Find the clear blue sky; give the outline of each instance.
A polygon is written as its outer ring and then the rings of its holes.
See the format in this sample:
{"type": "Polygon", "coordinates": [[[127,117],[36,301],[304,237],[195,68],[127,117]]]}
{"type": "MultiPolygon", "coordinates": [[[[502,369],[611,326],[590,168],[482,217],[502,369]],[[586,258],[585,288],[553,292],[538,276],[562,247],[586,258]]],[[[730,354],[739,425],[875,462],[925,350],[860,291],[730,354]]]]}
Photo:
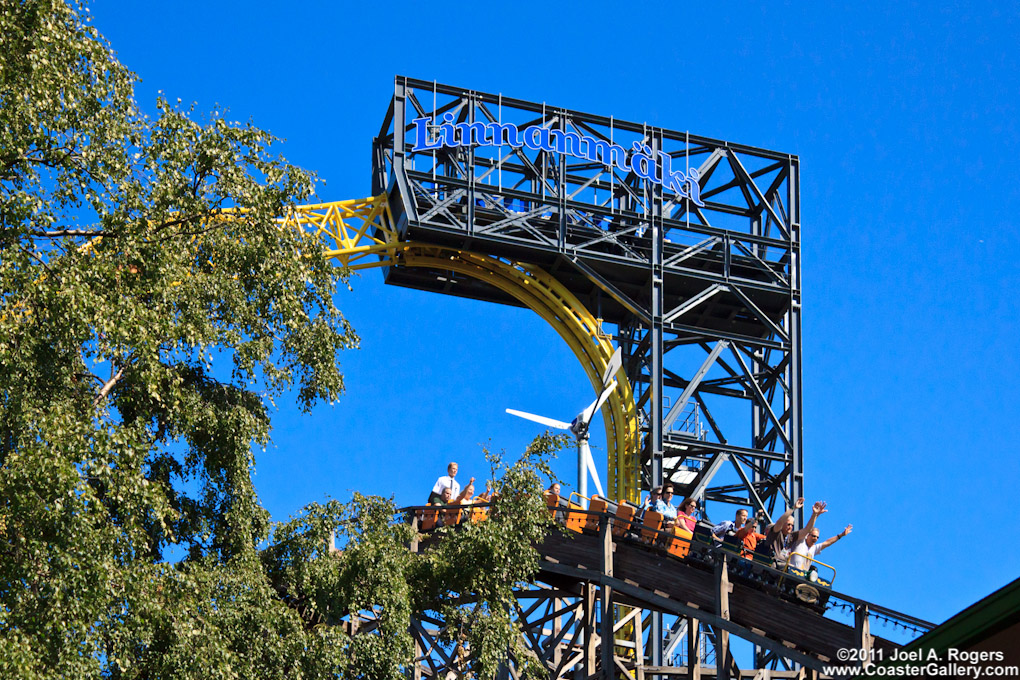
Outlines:
{"type": "MultiPolygon", "coordinates": [[[[320,174],[322,200],[357,198],[370,193],[370,141],[380,126],[396,73],[798,154],[802,160],[805,443],[807,500],[826,499],[831,510],[821,524],[824,539],[852,521],[854,534],[824,555],[839,567],[838,589],[938,622],[1018,576],[1020,543],[1013,538],[1020,449],[1020,228],[1018,101],[1020,9],[1007,3],[801,3],[756,8],[736,3],[628,3],[625,15],[616,3],[240,3],[107,1],[92,7],[95,22],[127,65],[143,78],[138,100],[151,112],[156,91],[209,109],[215,102],[287,140],[280,150],[290,161],[320,174]]],[[[529,311],[383,286],[379,271],[367,271],[336,299],[362,336],[362,348],[342,356],[349,393],[336,405],[303,417],[285,403],[275,416],[274,447],[258,456],[256,484],[273,517],[281,520],[327,495],[346,500],[352,490],[394,496],[401,505],[421,502],[449,458],[461,461],[461,476],[483,475],[482,441],[516,454],[537,431],[502,412],[510,406],[568,420],[593,397],[582,370],[559,337],[529,311]]],[[[556,465],[561,478],[572,480],[574,463],[568,455],[556,465]]]]}

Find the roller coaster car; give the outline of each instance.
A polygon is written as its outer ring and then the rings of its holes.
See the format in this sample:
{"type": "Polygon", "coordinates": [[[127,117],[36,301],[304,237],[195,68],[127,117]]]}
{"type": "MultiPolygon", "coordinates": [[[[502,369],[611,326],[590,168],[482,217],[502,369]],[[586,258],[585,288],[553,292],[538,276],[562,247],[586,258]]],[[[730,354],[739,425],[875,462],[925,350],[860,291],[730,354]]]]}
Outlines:
{"type": "Polygon", "coordinates": [[[688,560],[693,564],[710,567],[714,566],[717,560],[714,548],[714,540],[709,528],[701,524],[696,524],[693,533],[690,543],[690,550],[688,554],[688,560]]]}
{"type": "MultiPolygon", "coordinates": [[[[804,556],[811,566],[806,570],[800,570],[787,565],[778,573],[767,542],[761,541],[750,558],[744,557],[742,542],[735,536],[726,536],[719,546],[707,525],[697,524],[693,533],[680,526],[663,530],[663,515],[654,511],[645,511],[640,526],[635,521],[639,508],[625,501],[617,504],[597,496],[590,499],[587,512],[581,504],[546,493],[547,502],[556,522],[564,523],[567,529],[578,533],[598,531],[602,514],[613,514],[612,532],[614,536],[632,540],[637,539],[650,547],[660,549],[692,566],[713,569],[725,556],[729,556],[730,574],[734,579],[824,614],[836,572],[832,566],[804,556]],[[821,576],[817,567],[822,567],[832,572],[828,579],[821,576]]],[[[432,531],[438,527],[459,524],[465,512],[472,523],[488,519],[487,507],[422,507],[414,511],[422,532],[432,531]]]]}
{"type": "Polygon", "coordinates": [[[737,557],[742,557],[743,553],[743,542],[734,534],[727,533],[722,540],[722,548],[724,552],[737,557]]]}
{"type": "Polygon", "coordinates": [[[774,590],[778,583],[779,577],[773,572],[769,570],[774,567],[774,560],[768,545],[764,541],[760,541],[757,545],[748,562],[747,578],[756,583],[774,590]]]}
{"type": "Polygon", "coordinates": [[[633,527],[633,520],[639,509],[636,505],[626,501],[622,501],[618,505],[616,509],[612,532],[615,537],[621,537],[626,535],[633,527]]]}
{"type": "Polygon", "coordinates": [[[693,533],[681,527],[674,527],[673,532],[673,536],[667,538],[667,552],[681,559],[686,558],[690,550],[693,533]]]}
{"type": "Polygon", "coordinates": [[[809,567],[805,570],[794,568],[787,564],[784,570],[784,576],[781,581],[781,591],[786,595],[803,603],[824,609],[825,604],[829,598],[832,582],[835,577],[835,569],[829,565],[804,556],[810,563],[809,567]],[[825,567],[833,572],[828,580],[820,576],[818,566],[825,567]],[[790,579],[785,579],[786,574],[796,578],[790,579]]]}
{"type": "Polygon", "coordinates": [[[558,494],[547,492],[545,495],[547,505],[550,511],[551,516],[554,521],[559,519],[558,514],[560,498],[558,494]]]}
{"type": "Polygon", "coordinates": [[[694,540],[703,545],[713,547],[715,542],[710,529],[706,526],[700,523],[695,525],[693,533],[694,540]]]}
{"type": "Polygon", "coordinates": [[[587,518],[583,530],[590,532],[598,532],[599,528],[599,515],[609,511],[609,502],[605,499],[598,496],[593,496],[590,500],[587,518]]]}
{"type": "Polygon", "coordinates": [[[489,508],[482,506],[475,506],[468,509],[470,523],[477,523],[487,520],[489,515],[489,508]]]}
{"type": "Polygon", "coordinates": [[[445,507],[440,513],[440,518],[443,526],[452,526],[460,523],[463,511],[459,506],[445,507]]]}
{"type": "Polygon", "coordinates": [[[426,532],[432,530],[437,526],[439,514],[439,509],[425,509],[419,511],[419,531],[426,532]]]}
{"type": "Polygon", "coordinates": [[[754,562],[744,556],[744,545],[742,540],[732,533],[728,533],[723,536],[720,547],[723,552],[730,556],[730,564],[734,575],[753,581],[756,580],[754,573],[754,562]]]}
{"type": "Polygon", "coordinates": [[[644,543],[654,544],[657,542],[663,523],[663,515],[653,510],[646,510],[643,517],[643,523],[640,532],[640,538],[644,543]]]}
{"type": "Polygon", "coordinates": [[[488,519],[488,508],[480,507],[470,504],[454,504],[433,508],[425,508],[417,511],[419,522],[419,530],[423,532],[431,531],[439,527],[457,525],[464,521],[479,522],[488,519]]]}
{"type": "Polygon", "coordinates": [[[569,500],[567,504],[567,509],[565,513],[565,525],[568,530],[581,533],[588,518],[582,506],[569,500]]]}
{"type": "Polygon", "coordinates": [[[725,536],[721,546],[711,547],[711,539],[706,536],[707,529],[699,532],[700,526],[696,528],[695,536],[688,562],[705,566],[714,565],[725,553],[732,556],[729,561],[731,577],[783,598],[814,609],[820,613],[825,612],[836,570],[829,565],[807,558],[812,563],[808,570],[799,570],[786,566],[780,574],[775,571],[775,563],[768,545],[764,541],[759,543],[750,559],[743,556],[742,542],[734,536],[725,536]],[[829,579],[821,578],[816,565],[831,570],[832,575],[829,579]]]}
{"type": "Polygon", "coordinates": [[[755,547],[752,558],[755,563],[767,566],[774,566],[774,561],[768,544],[764,540],[760,540],[755,547]]]}
{"type": "Polygon", "coordinates": [[[788,567],[786,573],[802,578],[822,587],[831,587],[831,582],[823,579],[817,576],[817,571],[813,569],[804,570],[788,567]]]}

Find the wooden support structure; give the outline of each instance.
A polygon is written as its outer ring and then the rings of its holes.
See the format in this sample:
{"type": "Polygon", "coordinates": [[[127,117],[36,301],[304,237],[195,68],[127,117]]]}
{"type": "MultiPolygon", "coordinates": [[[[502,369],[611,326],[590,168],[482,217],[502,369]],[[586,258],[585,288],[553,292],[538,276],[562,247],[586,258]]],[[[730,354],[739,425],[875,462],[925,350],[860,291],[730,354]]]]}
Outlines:
{"type": "Polygon", "coordinates": [[[562,666],[563,656],[562,646],[558,643],[563,632],[562,621],[561,615],[559,614],[562,601],[560,598],[553,598],[553,609],[556,614],[552,621],[553,642],[552,661],[555,668],[558,669],[562,666]]]}
{"type": "MultiPolygon", "coordinates": [[[[739,671],[741,672],[733,678],[740,680],[800,680],[805,672],[801,670],[794,671],[784,670],[752,669],[739,671]]],[[[654,674],[659,675],[668,680],[688,677],[691,670],[687,664],[678,666],[644,666],[643,673],[647,676],[654,674]]],[[[699,671],[702,680],[714,680],[723,676],[718,673],[718,668],[713,666],[702,666],[699,671]]]]}
{"type": "MultiPolygon", "coordinates": [[[[612,588],[603,581],[600,587],[599,607],[600,611],[601,662],[604,680],[614,680],[616,667],[614,661],[614,637],[613,597],[612,588]]],[[[602,546],[601,569],[603,574],[611,578],[613,574],[613,557],[614,543],[612,539],[611,527],[607,517],[601,517],[600,530],[602,546]]]]}
{"type": "MultiPolygon", "coordinates": [[[[717,574],[649,552],[639,544],[616,542],[614,551],[608,552],[604,535],[577,534],[570,536],[552,535],[539,547],[544,556],[541,571],[562,578],[574,578],[610,589],[616,602],[642,606],[649,610],[696,619],[703,627],[706,623],[723,646],[728,647],[728,634],[736,635],[791,662],[818,671],[835,660],[838,649],[855,645],[855,629],[823,615],[815,609],[779,598],[775,595],[729,579],[729,572],[717,574]],[[612,575],[601,572],[603,560],[608,556],[612,563],[612,575]]],[[[736,675],[730,654],[720,658],[719,666],[736,675]]],[[[880,645],[890,652],[897,645],[879,638],[873,638],[873,645],[880,645]]]]}
{"type": "Polygon", "coordinates": [[[592,678],[597,672],[596,654],[598,643],[595,632],[596,598],[596,586],[587,582],[582,588],[583,596],[582,610],[583,620],[582,632],[583,638],[584,662],[584,672],[586,678],[592,678]]]}
{"type": "MultiPolygon", "coordinates": [[[[519,625],[529,663],[537,663],[548,671],[548,680],[668,680],[686,678],[701,680],[816,680],[823,668],[836,662],[838,649],[857,648],[867,660],[873,649],[883,649],[887,657],[897,645],[871,634],[869,605],[836,593],[845,602],[856,603],[853,626],[825,617],[823,608],[781,597],[774,589],[758,587],[746,577],[747,564],[730,555],[692,547],[693,559],[675,560],[655,545],[614,533],[614,518],[607,513],[584,514],[591,531],[551,532],[539,547],[542,559],[533,585],[518,589],[514,615],[519,625]],[[741,670],[731,650],[731,634],[750,642],[755,648],[754,669],[741,670]],[[664,640],[667,659],[655,658],[655,627],[649,623],[664,615],[677,618],[664,640]],[[686,664],[670,653],[686,639],[686,664]]],[[[444,622],[425,617],[411,623],[415,660],[411,680],[465,680],[472,672],[468,651],[460,645],[453,649],[441,639],[444,622]]],[[[368,610],[345,616],[344,626],[353,634],[370,634],[377,628],[376,613],[368,610]]],[[[497,680],[519,680],[519,659],[514,658],[497,673],[497,680]]],[[[408,547],[414,552],[428,548],[430,542],[415,531],[408,547]]],[[[411,516],[412,529],[420,526],[420,516],[411,516]]],[[[885,616],[889,611],[871,604],[885,616]]]]}
{"type": "MultiPolygon", "coordinates": [[[[723,555],[716,567],[716,616],[725,621],[730,620],[730,611],[729,598],[731,590],[728,572],[727,556],[723,555]]],[[[722,673],[720,677],[729,680],[730,655],[729,650],[729,634],[726,629],[715,630],[716,636],[716,663],[717,669],[721,668],[722,673]]]]}
{"type": "Polygon", "coordinates": [[[419,551],[419,518],[417,513],[413,513],[411,520],[412,538],[408,547],[411,553],[416,553],[419,551]]]}
{"type": "Polygon", "coordinates": [[[634,608],[633,613],[635,632],[634,638],[635,642],[635,661],[637,669],[642,669],[645,662],[644,656],[643,635],[643,621],[642,610],[639,608],[634,608]]]}
{"type": "Polygon", "coordinates": [[[871,657],[874,641],[870,632],[870,626],[869,611],[866,605],[861,604],[855,607],[855,647],[861,651],[860,659],[862,660],[861,667],[868,666],[873,664],[871,657]]]}
{"type": "Polygon", "coordinates": [[[701,680],[700,624],[698,618],[687,618],[687,663],[688,673],[687,677],[691,680],[701,680]]]}

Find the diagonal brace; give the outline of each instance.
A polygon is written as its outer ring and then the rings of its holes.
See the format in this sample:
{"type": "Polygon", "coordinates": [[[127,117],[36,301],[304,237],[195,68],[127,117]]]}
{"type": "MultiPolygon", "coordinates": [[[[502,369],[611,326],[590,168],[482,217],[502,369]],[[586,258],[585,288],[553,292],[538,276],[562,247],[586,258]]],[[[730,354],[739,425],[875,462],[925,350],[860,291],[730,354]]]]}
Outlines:
{"type": "Polygon", "coordinates": [[[591,280],[594,284],[612,297],[636,316],[646,325],[652,325],[651,316],[637,303],[576,256],[572,256],[568,258],[571,264],[591,280]]]}
{"type": "Polygon", "coordinates": [[[750,371],[740,354],[739,350],[734,347],[732,353],[736,359],[748,380],[748,384],[754,393],[759,404],[766,412],[776,431],[786,447],[787,451],[793,451],[794,449],[780,421],[762,392],[754,376],[750,371]]]}
{"type": "Polygon", "coordinates": [[[729,287],[723,284],[714,284],[690,298],[667,314],[662,321],[665,323],[670,323],[675,319],[681,316],[709,299],[719,293],[728,291],[729,287]]]}
{"type": "Polygon", "coordinates": [[[730,344],[724,340],[719,340],[695,375],[686,387],[680,397],[670,410],[664,419],[663,426],[663,431],[668,431],[685,407],[707,373],[720,354],[730,344]]]}

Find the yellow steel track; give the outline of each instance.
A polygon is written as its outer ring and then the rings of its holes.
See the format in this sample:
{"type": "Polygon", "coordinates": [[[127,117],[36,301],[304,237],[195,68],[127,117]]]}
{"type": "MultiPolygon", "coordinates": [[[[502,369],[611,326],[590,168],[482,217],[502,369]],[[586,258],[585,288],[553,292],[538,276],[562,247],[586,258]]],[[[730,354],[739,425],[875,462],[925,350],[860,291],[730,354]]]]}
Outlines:
{"type": "MultiPolygon", "coordinates": [[[[598,320],[558,280],[543,270],[525,263],[504,260],[486,255],[424,243],[399,241],[388,206],[387,198],[384,194],[374,197],[296,207],[281,220],[282,225],[312,233],[324,243],[326,256],[353,270],[387,266],[423,267],[454,272],[489,283],[537,313],[560,335],[580,361],[596,392],[601,391],[601,377],[615,348],[602,336],[598,320]]],[[[616,375],[619,385],[602,409],[606,431],[609,496],[638,503],[640,493],[637,410],[631,385],[622,367],[616,375]]]]}

